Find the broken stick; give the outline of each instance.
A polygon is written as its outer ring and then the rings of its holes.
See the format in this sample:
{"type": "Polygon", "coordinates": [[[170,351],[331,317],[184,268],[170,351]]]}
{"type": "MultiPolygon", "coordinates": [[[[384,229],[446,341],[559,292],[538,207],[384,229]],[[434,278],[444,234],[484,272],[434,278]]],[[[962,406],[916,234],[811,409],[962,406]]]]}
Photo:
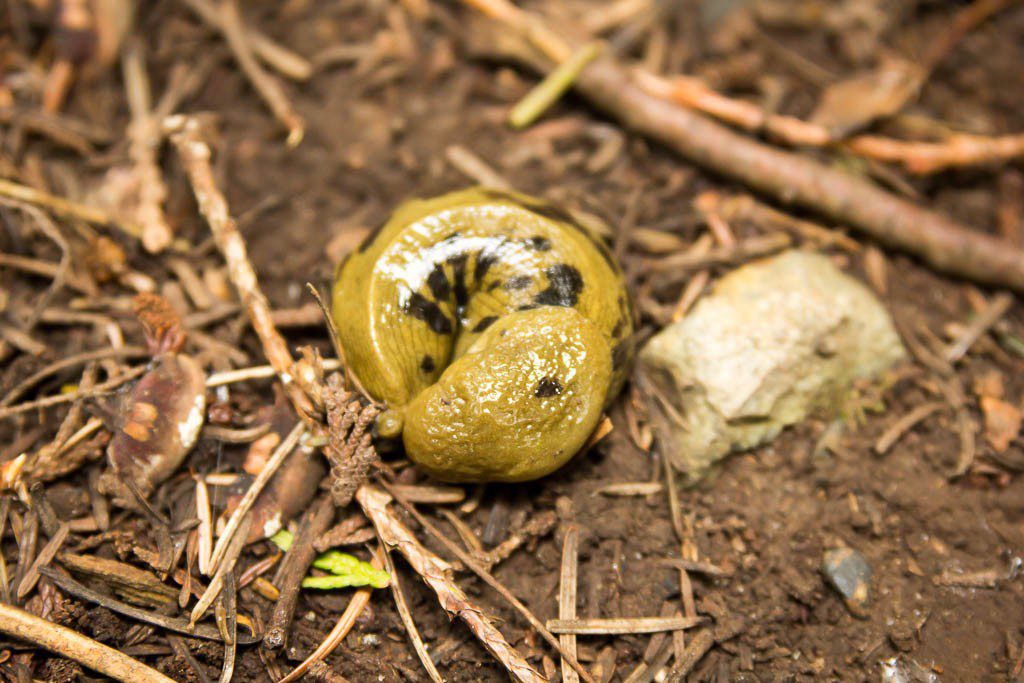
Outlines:
{"type": "MultiPolygon", "coordinates": [[[[652,95],[636,83],[629,69],[606,57],[586,66],[573,85],[577,91],[598,108],[615,118],[626,128],[664,144],[687,159],[775,198],[781,203],[801,206],[858,230],[885,245],[914,254],[939,271],[989,285],[1024,291],[1024,252],[1000,240],[971,229],[943,215],[894,196],[866,180],[823,165],[811,159],[757,142],[701,115],[652,95]]],[[[492,22],[478,30],[468,31],[471,50],[478,55],[516,60],[543,74],[552,68],[552,61],[532,47],[526,38],[512,34],[505,27],[492,22]]]]}

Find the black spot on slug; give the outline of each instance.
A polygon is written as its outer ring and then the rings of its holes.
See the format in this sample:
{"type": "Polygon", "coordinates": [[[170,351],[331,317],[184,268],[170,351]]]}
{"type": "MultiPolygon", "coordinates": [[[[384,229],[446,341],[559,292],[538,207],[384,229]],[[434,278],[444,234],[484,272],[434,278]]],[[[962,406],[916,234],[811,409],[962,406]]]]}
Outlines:
{"type": "Polygon", "coordinates": [[[436,369],[436,365],[434,360],[432,356],[428,354],[423,356],[420,365],[420,369],[425,373],[432,373],[436,369]]]}
{"type": "Polygon", "coordinates": [[[452,322],[444,313],[437,304],[417,292],[413,292],[405,306],[405,311],[408,315],[425,322],[432,331],[438,334],[453,334],[454,326],[452,322]]]}
{"type": "Polygon", "coordinates": [[[490,283],[487,288],[487,292],[491,292],[495,289],[502,286],[503,284],[502,280],[496,279],[490,283]]]}
{"type": "Polygon", "coordinates": [[[479,283],[481,282],[492,265],[498,262],[499,258],[497,254],[484,248],[478,255],[474,267],[474,282],[479,283]]]}
{"type": "Polygon", "coordinates": [[[444,301],[448,299],[451,291],[451,286],[442,264],[435,264],[434,268],[427,277],[427,283],[435,299],[439,301],[444,301]]]}
{"type": "Polygon", "coordinates": [[[453,271],[454,290],[456,305],[459,311],[463,309],[467,303],[469,297],[466,282],[466,268],[469,254],[465,253],[460,253],[447,258],[447,262],[452,265],[453,271]]]}
{"type": "Polygon", "coordinates": [[[529,238],[525,241],[527,248],[538,251],[545,252],[550,250],[552,246],[550,240],[543,236],[538,235],[529,238]]]}
{"type": "Polygon", "coordinates": [[[545,274],[548,279],[548,287],[537,295],[533,301],[538,305],[547,305],[571,307],[576,305],[579,295],[583,288],[584,284],[582,276],[576,267],[566,264],[556,264],[545,269],[545,274]]]}
{"type": "Polygon", "coordinates": [[[533,310],[539,307],[539,304],[533,303],[529,304],[526,304],[518,306],[517,311],[524,311],[533,310]]]}
{"type": "Polygon", "coordinates": [[[618,338],[622,332],[625,326],[625,319],[620,318],[616,323],[613,328],[611,334],[612,338],[618,338]]]}
{"type": "Polygon", "coordinates": [[[545,377],[539,381],[534,393],[537,398],[545,398],[559,395],[563,391],[563,387],[559,381],[550,377],[545,377]]]}
{"type": "Polygon", "coordinates": [[[528,288],[533,283],[533,278],[528,275],[517,275],[519,276],[514,276],[507,280],[504,285],[504,289],[508,291],[516,291],[528,288]]]}
{"type": "Polygon", "coordinates": [[[492,325],[492,324],[498,320],[498,316],[491,315],[493,316],[487,316],[483,318],[472,328],[472,332],[477,333],[482,332],[492,325]]]}

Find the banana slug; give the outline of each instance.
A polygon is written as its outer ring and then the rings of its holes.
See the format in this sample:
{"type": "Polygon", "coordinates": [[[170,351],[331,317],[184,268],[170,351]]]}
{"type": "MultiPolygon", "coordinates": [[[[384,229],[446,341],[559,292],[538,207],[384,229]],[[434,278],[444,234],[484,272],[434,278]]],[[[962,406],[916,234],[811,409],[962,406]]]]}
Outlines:
{"type": "Polygon", "coordinates": [[[582,447],[625,380],[633,354],[633,311],[622,273],[606,245],[564,211],[526,195],[472,187],[427,200],[409,200],[338,267],[332,297],[332,313],[348,368],[373,397],[388,404],[376,423],[381,437],[402,437],[408,457],[436,478],[455,482],[523,481],[542,477],[563,465],[582,447]]]}

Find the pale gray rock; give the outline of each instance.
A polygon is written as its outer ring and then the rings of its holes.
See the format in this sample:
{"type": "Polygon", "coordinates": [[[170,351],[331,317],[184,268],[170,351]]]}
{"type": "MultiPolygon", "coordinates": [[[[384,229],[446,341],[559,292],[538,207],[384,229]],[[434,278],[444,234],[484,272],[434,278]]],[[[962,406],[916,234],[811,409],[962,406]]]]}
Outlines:
{"type": "Polygon", "coordinates": [[[660,414],[658,434],[667,455],[676,466],[694,479],[703,475],[711,465],[733,451],[751,448],[773,439],[785,427],[804,419],[813,411],[833,416],[842,406],[855,379],[874,377],[906,355],[886,309],[862,283],[847,275],[822,255],[801,251],[790,251],[739,268],[722,278],[711,292],[683,319],[654,336],[640,353],[641,372],[651,386],[647,392],[652,410],[660,414]]]}

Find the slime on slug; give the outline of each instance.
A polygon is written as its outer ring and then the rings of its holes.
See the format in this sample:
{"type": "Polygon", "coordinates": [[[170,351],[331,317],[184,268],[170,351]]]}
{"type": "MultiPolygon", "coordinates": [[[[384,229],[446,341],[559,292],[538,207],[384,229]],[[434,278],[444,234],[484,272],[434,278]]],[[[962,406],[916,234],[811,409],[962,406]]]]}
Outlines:
{"type": "Polygon", "coordinates": [[[377,425],[381,436],[402,437],[408,456],[431,475],[446,481],[525,481],[546,475],[565,463],[581,448],[624,382],[633,354],[633,311],[622,273],[606,245],[562,210],[525,195],[473,187],[431,199],[407,201],[339,267],[333,291],[333,313],[348,366],[372,397],[388,404],[377,425]]]}

